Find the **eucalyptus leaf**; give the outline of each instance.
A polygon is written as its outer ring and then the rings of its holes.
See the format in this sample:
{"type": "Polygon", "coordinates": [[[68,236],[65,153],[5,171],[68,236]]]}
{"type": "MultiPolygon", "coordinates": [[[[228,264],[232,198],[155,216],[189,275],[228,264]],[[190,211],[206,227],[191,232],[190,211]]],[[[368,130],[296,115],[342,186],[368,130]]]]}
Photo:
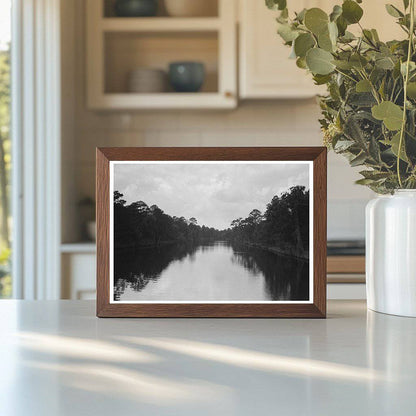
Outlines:
{"type": "Polygon", "coordinates": [[[376,29],[371,29],[371,32],[373,36],[373,39],[377,42],[379,42],[380,41],[378,33],[376,29]]]}
{"type": "Polygon", "coordinates": [[[338,35],[338,28],[335,22],[329,22],[328,27],[329,36],[331,40],[331,43],[336,47],[338,35]]]}
{"type": "Polygon", "coordinates": [[[313,48],[308,51],[306,55],[306,62],[309,69],[313,74],[326,75],[330,73],[335,69],[335,65],[333,63],[333,58],[332,54],[322,49],[318,48],[313,48]]]}
{"type": "Polygon", "coordinates": [[[349,105],[354,106],[360,108],[369,108],[373,107],[376,103],[374,96],[370,93],[363,93],[351,92],[349,95],[348,102],[349,100],[349,105]]]}
{"type": "Polygon", "coordinates": [[[333,62],[335,66],[341,70],[348,70],[352,69],[353,66],[352,65],[349,61],[341,60],[334,60],[333,62]]]}
{"type": "Polygon", "coordinates": [[[407,84],[407,97],[411,99],[416,100],[416,82],[411,82],[407,84]]]}
{"type": "Polygon", "coordinates": [[[337,27],[340,35],[343,36],[345,35],[347,27],[348,27],[348,23],[345,18],[341,15],[336,21],[337,27]]]}
{"type": "Polygon", "coordinates": [[[375,66],[370,75],[370,81],[375,85],[382,81],[386,75],[386,71],[376,66],[375,66]]]}
{"type": "Polygon", "coordinates": [[[297,67],[298,67],[302,69],[307,69],[306,61],[305,57],[299,57],[296,61],[296,63],[297,67]]]}
{"type": "Polygon", "coordinates": [[[400,106],[397,105],[390,101],[383,101],[381,104],[375,105],[372,109],[372,114],[375,119],[383,121],[387,129],[394,131],[401,129],[403,116],[403,112],[400,106]]]}
{"type": "Polygon", "coordinates": [[[302,11],[296,14],[296,20],[303,23],[304,19],[307,9],[304,8],[302,11]]]}
{"type": "MultiPolygon", "coordinates": [[[[348,43],[352,41],[357,39],[355,35],[348,31],[344,31],[346,32],[339,38],[340,41],[344,43],[348,43]]],[[[337,28],[339,32],[339,28],[337,24],[337,28]]]]}
{"type": "Polygon", "coordinates": [[[357,53],[355,53],[350,57],[349,61],[351,65],[355,68],[359,69],[363,69],[367,64],[368,63],[367,59],[363,56],[357,53]]]}
{"type": "Polygon", "coordinates": [[[404,15],[401,11],[394,6],[390,4],[386,4],[385,7],[388,13],[392,16],[396,18],[403,17],[404,15]]]}
{"type": "MultiPolygon", "coordinates": [[[[405,77],[407,69],[406,63],[401,63],[400,67],[400,71],[403,77],[405,77]]],[[[416,70],[416,66],[415,62],[410,61],[409,66],[409,73],[411,73],[415,71],[416,70]]]]}
{"type": "Polygon", "coordinates": [[[403,4],[405,9],[407,9],[409,6],[409,0],[403,0],[403,4]]]}
{"type": "Polygon", "coordinates": [[[369,171],[364,171],[358,172],[367,179],[377,180],[389,178],[387,177],[391,176],[391,173],[389,172],[383,172],[372,170],[367,170],[369,171]]]}
{"type": "Polygon", "coordinates": [[[330,37],[329,32],[325,32],[318,35],[318,44],[320,48],[324,50],[329,52],[333,52],[335,46],[330,37]]]}
{"type": "Polygon", "coordinates": [[[361,19],[363,15],[363,10],[355,1],[351,0],[345,0],[342,6],[343,11],[342,15],[349,24],[351,24],[358,23],[361,19]]]}
{"type": "Polygon", "coordinates": [[[343,152],[347,150],[355,144],[355,142],[351,140],[338,140],[334,146],[334,150],[335,150],[338,152],[343,152]]]}
{"type": "Polygon", "coordinates": [[[278,24],[278,28],[277,31],[278,33],[286,43],[291,42],[296,39],[299,35],[298,31],[292,29],[292,27],[288,24],[278,24]]]}
{"type": "MultiPolygon", "coordinates": [[[[400,140],[400,132],[398,132],[398,133],[394,135],[391,141],[383,141],[384,144],[390,146],[393,153],[397,158],[399,154],[400,140]]],[[[402,145],[400,155],[400,159],[406,162],[409,162],[408,158],[405,152],[404,146],[403,142],[402,145]]]]}
{"type": "Polygon", "coordinates": [[[351,167],[354,167],[359,166],[366,162],[367,158],[367,155],[363,152],[351,160],[350,159],[350,163],[351,167]]]}
{"type": "Polygon", "coordinates": [[[294,45],[294,50],[296,54],[296,56],[301,57],[305,57],[307,52],[312,48],[315,46],[315,41],[313,37],[310,33],[303,33],[298,36],[295,40],[294,45]]]}
{"type": "Polygon", "coordinates": [[[372,43],[374,43],[373,32],[372,34],[371,30],[365,29],[363,30],[363,34],[366,40],[372,43]]]}
{"type": "Polygon", "coordinates": [[[313,78],[314,81],[316,85],[323,85],[327,83],[331,80],[331,76],[329,75],[323,75],[315,74],[313,78]]]}
{"type": "Polygon", "coordinates": [[[265,0],[266,5],[269,9],[274,10],[282,10],[286,8],[287,4],[286,0],[265,0]]]}
{"type": "Polygon", "coordinates": [[[329,19],[327,14],[323,10],[319,8],[312,8],[307,10],[305,14],[304,23],[309,30],[316,35],[318,35],[327,31],[327,27],[329,19]]]}
{"type": "Polygon", "coordinates": [[[371,137],[369,143],[369,151],[370,155],[373,159],[376,164],[379,164],[381,160],[381,156],[379,147],[377,141],[374,137],[371,137]]]}
{"type": "Polygon", "coordinates": [[[396,79],[396,80],[402,77],[401,72],[401,65],[399,60],[395,65],[392,74],[394,79],[396,79]]]}
{"type": "Polygon", "coordinates": [[[338,5],[334,5],[332,13],[329,16],[331,22],[335,22],[342,14],[342,7],[338,5]]]}
{"type": "Polygon", "coordinates": [[[368,186],[369,185],[373,183],[375,181],[372,179],[360,179],[355,181],[355,184],[368,186]]]}
{"type": "Polygon", "coordinates": [[[375,65],[380,68],[386,70],[393,70],[395,65],[393,58],[389,57],[382,57],[380,58],[375,60],[375,65]]]}
{"type": "Polygon", "coordinates": [[[371,92],[372,90],[372,86],[371,82],[365,79],[360,81],[356,84],[356,91],[359,92],[371,92]]]}
{"type": "Polygon", "coordinates": [[[288,24],[288,18],[281,14],[281,15],[276,18],[277,23],[284,24],[288,24]]]}

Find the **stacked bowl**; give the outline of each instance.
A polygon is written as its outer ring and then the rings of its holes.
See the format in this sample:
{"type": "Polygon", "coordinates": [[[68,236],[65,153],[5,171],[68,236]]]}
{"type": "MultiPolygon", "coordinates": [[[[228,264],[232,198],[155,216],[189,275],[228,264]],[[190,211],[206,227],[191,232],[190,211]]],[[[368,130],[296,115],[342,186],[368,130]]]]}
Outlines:
{"type": "Polygon", "coordinates": [[[134,70],[129,73],[128,82],[128,91],[132,93],[159,93],[167,91],[167,79],[166,72],[162,70],[158,69],[144,68],[139,68],[134,70]]]}

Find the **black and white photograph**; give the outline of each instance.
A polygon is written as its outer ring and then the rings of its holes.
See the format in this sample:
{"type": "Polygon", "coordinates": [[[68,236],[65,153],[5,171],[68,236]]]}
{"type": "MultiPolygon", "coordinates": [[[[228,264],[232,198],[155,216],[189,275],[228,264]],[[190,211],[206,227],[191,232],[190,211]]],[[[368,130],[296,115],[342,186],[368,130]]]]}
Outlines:
{"type": "Polygon", "coordinates": [[[313,167],[311,162],[283,161],[261,162],[171,162],[118,161],[110,163],[110,303],[168,302],[205,303],[270,303],[310,303],[313,297],[312,260],[312,179],[313,167]]]}

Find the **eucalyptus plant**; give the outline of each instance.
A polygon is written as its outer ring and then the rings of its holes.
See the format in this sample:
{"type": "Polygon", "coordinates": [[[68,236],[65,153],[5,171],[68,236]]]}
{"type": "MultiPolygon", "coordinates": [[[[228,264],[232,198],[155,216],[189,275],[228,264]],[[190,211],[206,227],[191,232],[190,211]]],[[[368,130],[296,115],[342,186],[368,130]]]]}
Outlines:
{"type": "Polygon", "coordinates": [[[352,166],[366,166],[361,172],[362,178],[356,182],[369,187],[379,194],[393,193],[397,189],[416,189],[416,78],[415,23],[414,0],[404,0],[401,8],[388,4],[384,7],[404,32],[404,40],[381,41],[375,29],[363,27],[360,22],[364,13],[360,4],[362,0],[344,0],[341,4],[335,5],[329,14],[319,8],[304,9],[290,18],[286,0],[266,0],[266,4],[270,9],[279,10],[277,31],[285,43],[292,48],[291,57],[295,58],[297,66],[311,72],[316,85],[326,85],[328,94],[319,97],[323,117],[320,121],[326,145],[337,153],[344,155],[352,166]],[[352,25],[357,25],[356,36],[349,30],[352,25]]]}

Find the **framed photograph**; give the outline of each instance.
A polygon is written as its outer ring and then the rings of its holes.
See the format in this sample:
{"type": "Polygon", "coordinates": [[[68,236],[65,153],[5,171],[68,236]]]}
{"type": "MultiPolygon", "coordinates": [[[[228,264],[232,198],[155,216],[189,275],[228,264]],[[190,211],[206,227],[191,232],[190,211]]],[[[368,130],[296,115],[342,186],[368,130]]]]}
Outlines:
{"type": "Polygon", "coordinates": [[[324,318],[326,313],[326,148],[321,147],[245,148],[98,148],[97,154],[97,317],[293,317],[324,318]]]}

